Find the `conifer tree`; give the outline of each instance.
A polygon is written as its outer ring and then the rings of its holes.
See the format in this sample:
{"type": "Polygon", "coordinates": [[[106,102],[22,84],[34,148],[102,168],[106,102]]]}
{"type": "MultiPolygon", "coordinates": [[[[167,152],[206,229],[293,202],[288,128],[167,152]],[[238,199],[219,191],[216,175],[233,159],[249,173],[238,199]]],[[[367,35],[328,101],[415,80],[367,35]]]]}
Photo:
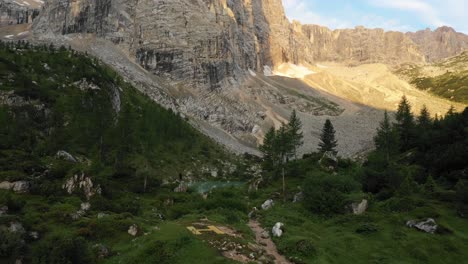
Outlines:
{"type": "Polygon", "coordinates": [[[391,155],[398,152],[398,136],[394,129],[392,128],[387,111],[385,111],[383,120],[380,124],[380,126],[377,130],[377,134],[374,139],[375,144],[378,151],[380,151],[385,154],[387,162],[389,161],[391,155]]]}
{"type": "Polygon", "coordinates": [[[408,150],[411,146],[411,141],[413,137],[414,131],[414,117],[411,111],[411,106],[406,97],[407,96],[403,96],[401,101],[400,101],[396,115],[397,124],[396,125],[400,138],[401,145],[402,150],[408,150]]]}
{"type": "Polygon", "coordinates": [[[263,144],[259,147],[260,151],[262,152],[264,156],[265,164],[266,169],[272,169],[275,167],[277,158],[276,140],[276,132],[273,126],[265,135],[263,144]]]}
{"type": "Polygon", "coordinates": [[[293,154],[297,159],[297,150],[303,143],[303,136],[302,127],[302,123],[297,114],[295,110],[294,109],[290,117],[287,129],[290,136],[291,144],[291,145],[293,149],[293,154]]]}
{"type": "Polygon", "coordinates": [[[428,128],[431,124],[432,120],[431,119],[430,114],[426,106],[427,105],[423,105],[423,107],[420,112],[420,114],[417,120],[418,120],[418,123],[419,127],[424,128],[428,128]]]}
{"type": "Polygon", "coordinates": [[[336,155],[337,153],[336,149],[337,145],[337,141],[335,138],[335,131],[333,126],[330,120],[328,119],[327,119],[322,130],[322,133],[320,138],[321,142],[319,144],[319,151],[320,153],[331,152],[336,155]]]}

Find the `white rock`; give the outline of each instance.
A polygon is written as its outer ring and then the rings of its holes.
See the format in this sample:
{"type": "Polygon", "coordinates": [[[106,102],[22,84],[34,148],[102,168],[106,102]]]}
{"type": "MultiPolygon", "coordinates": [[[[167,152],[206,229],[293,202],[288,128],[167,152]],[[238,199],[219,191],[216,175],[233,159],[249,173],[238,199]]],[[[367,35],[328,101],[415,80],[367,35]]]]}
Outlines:
{"type": "Polygon", "coordinates": [[[0,216],[4,215],[8,213],[8,207],[6,206],[1,206],[0,209],[0,216]]]}
{"type": "Polygon", "coordinates": [[[303,199],[303,192],[298,192],[300,193],[296,193],[294,196],[293,203],[297,203],[302,201],[303,199]]]}
{"type": "Polygon", "coordinates": [[[134,224],[130,226],[128,230],[128,234],[130,234],[132,236],[136,236],[138,233],[138,226],[135,224],[134,224]]]}
{"type": "Polygon", "coordinates": [[[56,158],[61,159],[72,162],[76,163],[77,161],[71,154],[63,150],[59,150],[56,154],[56,158]]]}
{"type": "Polygon", "coordinates": [[[29,192],[30,183],[26,181],[21,181],[11,182],[5,181],[0,183],[0,189],[7,190],[12,190],[17,193],[25,193],[29,192]]]}
{"type": "Polygon", "coordinates": [[[274,237],[281,237],[283,233],[282,229],[281,229],[284,225],[283,223],[279,222],[278,222],[273,226],[272,231],[272,233],[274,237]]]}
{"type": "Polygon", "coordinates": [[[261,206],[263,210],[267,210],[273,207],[274,203],[275,202],[271,199],[269,199],[265,201],[261,206]]]}
{"type": "Polygon", "coordinates": [[[353,214],[358,215],[362,214],[367,210],[368,206],[368,200],[364,199],[359,203],[353,203],[352,202],[351,207],[353,214]]]}
{"type": "Polygon", "coordinates": [[[424,221],[413,220],[407,221],[406,225],[409,227],[415,228],[421,231],[427,232],[432,234],[436,232],[438,227],[434,219],[430,218],[429,218],[424,221]]]}

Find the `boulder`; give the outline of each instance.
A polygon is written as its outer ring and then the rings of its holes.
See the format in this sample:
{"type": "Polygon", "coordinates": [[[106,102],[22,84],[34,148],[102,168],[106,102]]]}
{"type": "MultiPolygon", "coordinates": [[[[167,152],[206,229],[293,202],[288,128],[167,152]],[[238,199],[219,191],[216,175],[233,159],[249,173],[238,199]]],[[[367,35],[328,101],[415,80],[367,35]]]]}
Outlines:
{"type": "Polygon", "coordinates": [[[188,188],[188,184],[187,184],[184,182],[180,182],[178,186],[174,189],[174,192],[183,193],[187,192],[188,188]]]}
{"type": "Polygon", "coordinates": [[[319,165],[329,170],[334,170],[334,169],[338,164],[338,160],[337,156],[334,152],[328,151],[324,153],[321,159],[319,161],[319,165]]]}
{"type": "Polygon", "coordinates": [[[352,203],[349,205],[349,209],[351,209],[352,213],[356,215],[360,215],[364,213],[367,210],[368,206],[368,200],[364,199],[359,203],[355,202],[356,203],[352,203]]]}
{"type": "Polygon", "coordinates": [[[8,213],[8,207],[6,206],[0,206],[0,216],[5,215],[8,213]]]}
{"type": "Polygon", "coordinates": [[[274,237],[281,237],[283,233],[282,226],[283,228],[284,224],[280,222],[278,222],[273,226],[272,231],[272,233],[274,237]]]}
{"type": "Polygon", "coordinates": [[[106,246],[102,244],[97,244],[92,247],[94,248],[97,253],[97,255],[99,259],[103,259],[108,257],[112,254],[111,253],[110,249],[106,246]]]}
{"type": "Polygon", "coordinates": [[[265,201],[261,206],[263,210],[267,210],[273,207],[274,203],[275,202],[271,199],[269,199],[265,201]]]}
{"type": "Polygon", "coordinates": [[[0,183],[0,189],[7,190],[12,190],[17,193],[29,193],[30,183],[26,181],[21,181],[11,182],[5,181],[0,183]]]}
{"type": "Polygon", "coordinates": [[[32,231],[28,233],[29,237],[34,240],[38,240],[39,238],[39,233],[35,231],[32,231]]]}
{"type": "Polygon", "coordinates": [[[249,211],[248,217],[251,218],[255,218],[258,210],[256,207],[253,207],[252,211],[250,213],[249,211]]]}
{"type": "Polygon", "coordinates": [[[428,233],[434,234],[437,230],[438,226],[435,221],[435,220],[431,218],[427,218],[426,220],[410,220],[406,222],[406,225],[411,228],[415,228],[421,231],[428,233]]]}
{"type": "Polygon", "coordinates": [[[30,188],[30,183],[26,181],[18,181],[13,183],[13,188],[12,188],[14,192],[19,193],[28,193],[30,188]]]}
{"type": "Polygon", "coordinates": [[[71,162],[76,163],[77,161],[74,156],[67,152],[63,150],[59,150],[56,154],[56,158],[59,159],[65,160],[71,162]]]}
{"type": "Polygon", "coordinates": [[[11,222],[10,224],[9,231],[12,233],[25,233],[25,230],[22,224],[18,222],[11,222]]]}
{"type": "Polygon", "coordinates": [[[82,190],[84,194],[88,200],[93,196],[97,194],[101,194],[101,189],[100,185],[94,186],[94,184],[91,178],[87,176],[83,173],[80,175],[77,174],[67,180],[62,186],[62,188],[66,190],[69,194],[71,194],[76,190],[82,190]]]}
{"type": "Polygon", "coordinates": [[[303,196],[304,196],[302,191],[300,192],[295,194],[294,196],[293,203],[297,203],[302,201],[303,200],[303,196]]]}
{"type": "Polygon", "coordinates": [[[130,236],[135,236],[137,235],[139,230],[138,231],[138,226],[135,224],[134,224],[130,226],[128,230],[128,234],[132,235],[130,236]]]}

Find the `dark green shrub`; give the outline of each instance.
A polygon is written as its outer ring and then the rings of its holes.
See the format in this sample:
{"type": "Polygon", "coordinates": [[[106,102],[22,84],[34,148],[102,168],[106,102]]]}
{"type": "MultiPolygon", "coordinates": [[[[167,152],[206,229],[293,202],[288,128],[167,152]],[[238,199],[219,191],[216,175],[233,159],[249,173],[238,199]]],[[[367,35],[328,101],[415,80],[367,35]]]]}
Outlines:
{"type": "Polygon", "coordinates": [[[80,237],[71,237],[53,236],[40,241],[33,250],[32,259],[32,263],[37,264],[61,264],[65,263],[70,264],[90,264],[95,263],[93,254],[91,248],[84,238],[80,237]]]}
{"type": "Polygon", "coordinates": [[[378,226],[372,223],[364,223],[355,230],[356,233],[361,234],[369,234],[373,233],[378,232],[378,226]]]}
{"type": "Polygon", "coordinates": [[[14,258],[20,255],[23,251],[25,246],[24,241],[22,235],[18,232],[14,233],[10,232],[7,228],[4,228],[0,227],[0,259],[3,258],[14,258]]]}
{"type": "Polygon", "coordinates": [[[318,174],[316,175],[309,176],[309,180],[307,180],[303,188],[304,192],[304,206],[314,213],[323,214],[330,214],[341,213],[344,211],[347,195],[353,191],[356,191],[360,189],[359,184],[349,177],[324,174],[318,174]]]}

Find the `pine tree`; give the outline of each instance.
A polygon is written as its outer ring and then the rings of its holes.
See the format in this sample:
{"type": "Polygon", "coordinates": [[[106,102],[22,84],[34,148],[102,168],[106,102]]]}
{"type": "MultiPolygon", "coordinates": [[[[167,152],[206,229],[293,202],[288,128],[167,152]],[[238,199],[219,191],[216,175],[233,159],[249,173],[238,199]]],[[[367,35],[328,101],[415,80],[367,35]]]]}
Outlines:
{"type": "Polygon", "coordinates": [[[456,110],[454,106],[452,104],[448,111],[446,115],[447,116],[453,116],[456,112],[456,110]]]}
{"type": "Polygon", "coordinates": [[[294,148],[293,147],[291,136],[285,124],[284,123],[278,131],[277,130],[276,141],[279,157],[281,165],[288,161],[288,159],[292,157],[294,148]]]}
{"type": "Polygon", "coordinates": [[[435,193],[437,189],[437,185],[434,179],[431,175],[429,175],[424,186],[424,191],[425,189],[426,194],[430,195],[435,193]]]}
{"type": "Polygon", "coordinates": [[[423,105],[423,107],[420,112],[420,114],[418,118],[418,123],[419,127],[426,129],[430,126],[432,122],[429,111],[428,110],[426,106],[427,105],[423,105]]]}
{"type": "Polygon", "coordinates": [[[264,138],[263,144],[259,147],[260,151],[263,153],[265,162],[265,169],[269,170],[274,168],[276,164],[277,158],[276,141],[277,141],[275,128],[273,126],[266,134],[264,138]]]}
{"type": "Polygon", "coordinates": [[[411,106],[406,97],[407,96],[403,96],[401,101],[399,104],[396,116],[397,123],[396,126],[398,128],[398,132],[400,136],[400,139],[402,150],[408,150],[411,146],[412,141],[414,133],[414,117],[411,111],[411,106]]]}
{"type": "Polygon", "coordinates": [[[293,149],[293,154],[297,159],[297,150],[303,143],[303,139],[302,124],[301,120],[298,117],[295,110],[293,110],[292,114],[291,114],[287,128],[290,135],[291,144],[293,149]]]}
{"type": "Polygon", "coordinates": [[[336,155],[337,153],[336,149],[337,145],[337,141],[335,138],[335,131],[333,126],[330,120],[328,119],[327,119],[322,130],[322,133],[320,138],[321,142],[319,144],[319,151],[320,153],[331,152],[336,155]]]}
{"type": "Polygon", "coordinates": [[[375,136],[374,140],[377,150],[385,154],[387,162],[390,160],[390,156],[398,152],[398,136],[394,129],[391,126],[387,111],[385,111],[383,120],[380,124],[380,126],[377,131],[377,135],[375,136]]]}

